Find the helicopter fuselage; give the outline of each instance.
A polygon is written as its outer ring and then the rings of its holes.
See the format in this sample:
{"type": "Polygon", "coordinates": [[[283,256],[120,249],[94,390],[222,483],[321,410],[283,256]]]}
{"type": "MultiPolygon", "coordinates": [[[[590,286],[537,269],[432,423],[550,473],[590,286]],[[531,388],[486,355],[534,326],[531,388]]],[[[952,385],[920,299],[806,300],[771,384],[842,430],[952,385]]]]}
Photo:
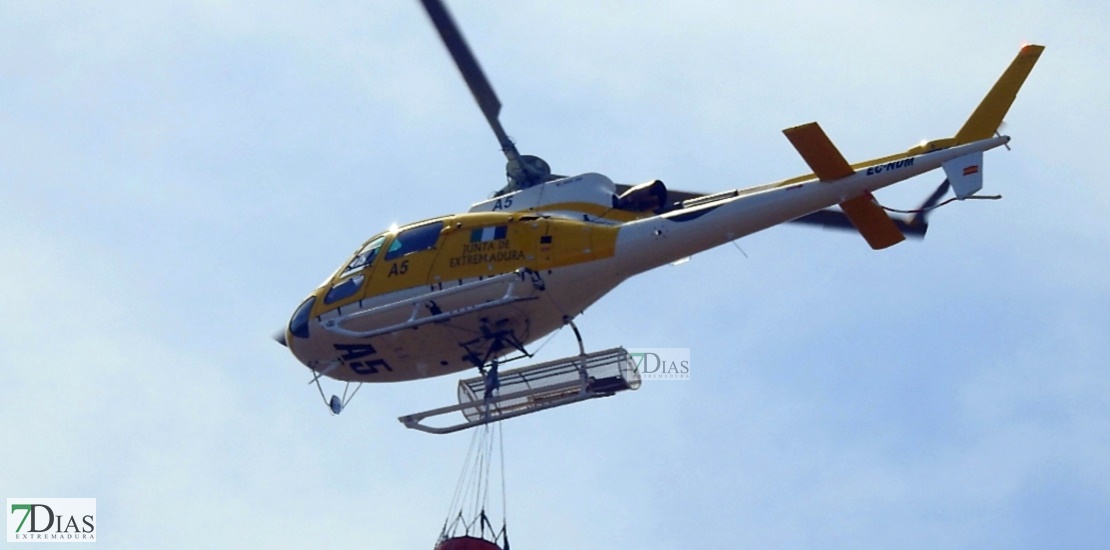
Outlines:
{"type": "Polygon", "coordinates": [[[560,328],[629,277],[943,166],[946,162],[1005,145],[1009,137],[996,137],[936,150],[916,149],[852,167],[852,175],[825,182],[812,175],[751,188],[707,195],[656,210],[636,211],[619,209],[614,182],[595,173],[556,180],[476,204],[470,212],[414,223],[373,237],[301,305],[286,328],[285,341],[297,358],[312,370],[337,380],[365,382],[395,382],[455,373],[525,349],[527,345],[560,328]]]}

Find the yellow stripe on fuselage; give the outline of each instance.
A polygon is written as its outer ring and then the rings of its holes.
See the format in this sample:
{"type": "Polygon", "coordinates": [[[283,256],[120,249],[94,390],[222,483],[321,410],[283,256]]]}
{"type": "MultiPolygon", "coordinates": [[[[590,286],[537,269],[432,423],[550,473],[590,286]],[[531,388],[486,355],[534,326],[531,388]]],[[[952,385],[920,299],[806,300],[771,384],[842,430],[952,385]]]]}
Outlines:
{"type": "Polygon", "coordinates": [[[554,217],[542,217],[529,213],[467,213],[443,218],[444,226],[434,247],[387,260],[386,255],[396,238],[412,225],[398,230],[388,237],[379,256],[371,264],[356,272],[343,274],[317,290],[317,304],[314,315],[395,291],[424,286],[435,287],[460,281],[506,273],[525,268],[538,272],[610,257],[614,255],[618,227],[554,217]],[[362,277],[361,289],[351,295],[326,304],[327,291],[357,277],[362,277]]]}

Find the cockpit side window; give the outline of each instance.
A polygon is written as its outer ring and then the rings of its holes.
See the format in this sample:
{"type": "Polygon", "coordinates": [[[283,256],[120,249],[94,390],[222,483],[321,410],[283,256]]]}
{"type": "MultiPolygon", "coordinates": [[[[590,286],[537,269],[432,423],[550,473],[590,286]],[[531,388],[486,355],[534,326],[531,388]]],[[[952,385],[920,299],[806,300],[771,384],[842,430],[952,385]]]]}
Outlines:
{"type": "Polygon", "coordinates": [[[385,235],[374,238],[365,245],[347,265],[340,276],[341,277],[371,265],[378,254],[385,240],[385,235]]]}
{"type": "Polygon", "coordinates": [[[409,254],[434,248],[445,223],[441,220],[403,230],[394,238],[385,256],[385,261],[389,261],[409,254]]]}

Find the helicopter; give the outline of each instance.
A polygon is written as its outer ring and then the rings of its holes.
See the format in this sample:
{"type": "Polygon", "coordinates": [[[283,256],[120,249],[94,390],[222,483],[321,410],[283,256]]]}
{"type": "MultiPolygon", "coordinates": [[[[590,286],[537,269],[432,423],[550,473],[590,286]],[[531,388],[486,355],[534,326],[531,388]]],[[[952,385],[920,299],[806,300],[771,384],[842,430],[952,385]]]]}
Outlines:
{"type": "MultiPolygon", "coordinates": [[[[1003,119],[1044,48],[1026,44],[954,136],[925,142],[886,156],[849,164],[816,121],[788,128],[783,132],[813,173],[748,188],[702,193],[671,189],[659,179],[635,185],[619,184],[601,174],[556,175],[541,157],[521,154],[499,121],[501,103],[442,0],[420,0],[496,138],[506,159],[506,185],[466,211],[393,227],[369,238],[299,305],[276,339],[310,370],[319,389],[322,376],[350,384],[400,382],[453,374],[477,367],[483,377],[460,382],[460,405],[443,411],[472,411],[481,387],[514,380],[531,405],[541,402],[526,371],[490,379],[500,363],[533,356],[528,345],[569,324],[574,330],[583,357],[588,356],[572,320],[628,278],[780,224],[804,223],[857,231],[873,250],[883,249],[927,232],[927,215],[951,189],[955,201],[982,197],[984,152],[1007,145],[1011,138],[997,133],[1003,119]],[[871,193],[938,168],[946,178],[931,196],[907,217],[889,214],[871,193]]],[[[627,373],[626,357],[618,354],[620,384],[601,387],[573,386],[567,395],[606,396],[639,384],[627,373]]],[[[577,363],[575,357],[534,370],[550,374],[577,363]]],[[[323,400],[337,415],[354,394],[323,400]]],[[[468,415],[468,426],[491,420],[489,415],[468,415]]],[[[401,418],[410,427],[421,418],[401,418]]]]}

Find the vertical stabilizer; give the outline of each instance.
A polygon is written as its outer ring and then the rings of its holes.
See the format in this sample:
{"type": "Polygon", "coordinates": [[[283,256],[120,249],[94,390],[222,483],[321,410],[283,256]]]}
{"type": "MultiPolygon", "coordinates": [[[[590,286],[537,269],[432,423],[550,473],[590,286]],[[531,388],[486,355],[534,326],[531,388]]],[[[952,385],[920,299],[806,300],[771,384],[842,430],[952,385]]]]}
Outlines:
{"type": "Polygon", "coordinates": [[[1012,104],[1019,90],[1044,50],[1044,46],[1036,45],[1024,45],[1014,60],[984,98],[955,137],[956,144],[964,144],[988,138],[994,135],[1012,104]]]}
{"type": "Polygon", "coordinates": [[[947,178],[951,185],[954,193],[958,199],[962,200],[981,190],[983,186],[983,152],[978,152],[959,157],[945,162],[942,165],[947,178]]]}

